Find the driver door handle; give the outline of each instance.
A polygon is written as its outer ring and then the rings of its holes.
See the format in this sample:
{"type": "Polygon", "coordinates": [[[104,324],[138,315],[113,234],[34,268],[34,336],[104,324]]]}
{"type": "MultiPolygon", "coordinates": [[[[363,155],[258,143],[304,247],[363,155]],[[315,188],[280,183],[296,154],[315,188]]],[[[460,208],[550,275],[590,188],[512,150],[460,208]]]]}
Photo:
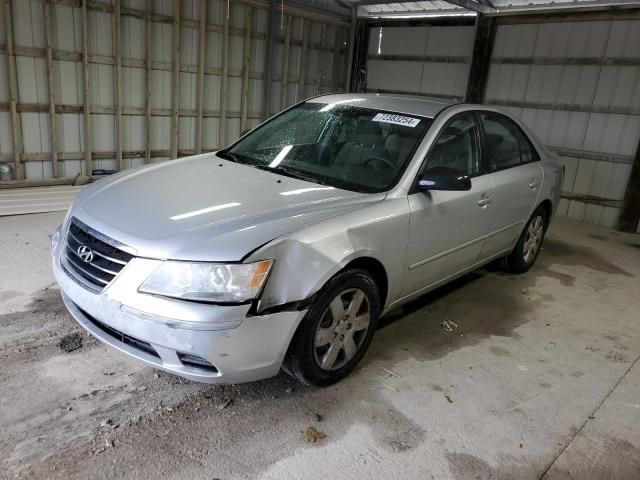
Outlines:
{"type": "Polygon", "coordinates": [[[485,207],[492,202],[493,198],[492,196],[486,194],[482,194],[482,195],[479,201],[478,199],[477,205],[481,207],[485,207]]]}

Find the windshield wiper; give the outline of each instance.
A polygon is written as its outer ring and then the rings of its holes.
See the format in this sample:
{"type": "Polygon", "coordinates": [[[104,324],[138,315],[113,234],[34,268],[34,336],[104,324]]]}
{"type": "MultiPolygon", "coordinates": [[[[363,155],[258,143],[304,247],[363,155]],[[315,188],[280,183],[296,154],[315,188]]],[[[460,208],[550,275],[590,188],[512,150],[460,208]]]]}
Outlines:
{"type": "Polygon", "coordinates": [[[241,163],[238,158],[238,157],[233,154],[228,152],[229,151],[220,151],[215,154],[219,157],[236,163],[241,163]]]}
{"type": "Polygon", "coordinates": [[[287,168],[282,166],[270,167],[266,165],[252,165],[259,169],[276,173],[282,175],[314,183],[325,184],[317,178],[312,176],[303,174],[297,170],[287,168]]]}

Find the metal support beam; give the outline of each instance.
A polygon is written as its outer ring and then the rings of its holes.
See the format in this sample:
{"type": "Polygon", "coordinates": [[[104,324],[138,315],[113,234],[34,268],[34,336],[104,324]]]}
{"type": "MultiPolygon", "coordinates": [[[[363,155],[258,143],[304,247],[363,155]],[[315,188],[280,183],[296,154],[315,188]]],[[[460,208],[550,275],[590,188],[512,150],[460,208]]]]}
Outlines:
{"type": "Polygon", "coordinates": [[[288,88],[289,62],[291,38],[292,16],[287,16],[285,28],[282,63],[281,86],[280,105],[283,110],[288,105],[288,88]]]}
{"type": "Polygon", "coordinates": [[[314,88],[314,95],[320,94],[320,87],[322,83],[323,76],[325,75],[324,68],[324,61],[322,53],[326,43],[326,24],[321,24],[320,29],[321,27],[320,33],[321,49],[319,49],[317,54],[316,69],[314,88]]]}
{"type": "Polygon", "coordinates": [[[366,22],[358,22],[357,26],[353,64],[353,72],[356,78],[352,80],[352,91],[357,92],[362,92],[367,91],[367,56],[369,43],[370,29],[366,22]]]}
{"type": "Polygon", "coordinates": [[[264,118],[269,118],[271,109],[272,83],[273,70],[272,69],[275,38],[276,22],[276,0],[270,0],[267,16],[267,28],[264,73],[264,91],[263,104],[264,118]]]}
{"type": "Polygon", "coordinates": [[[640,9],[636,1],[627,4],[623,3],[615,4],[599,2],[584,2],[584,5],[577,5],[574,1],[560,9],[558,3],[549,4],[555,7],[529,9],[525,4],[522,8],[509,8],[501,10],[497,16],[498,25],[518,25],[544,23],[566,23],[640,19],[640,9]]]}
{"type": "Polygon", "coordinates": [[[339,78],[340,70],[340,64],[339,60],[340,54],[340,46],[343,41],[344,36],[344,32],[342,28],[335,27],[334,44],[334,48],[332,62],[332,72],[331,77],[332,91],[337,92],[339,88],[340,84],[339,78]]]}
{"type": "Polygon", "coordinates": [[[243,42],[243,66],[242,73],[241,96],[241,107],[240,130],[242,135],[247,129],[248,96],[249,88],[249,73],[251,62],[251,55],[252,47],[251,42],[252,18],[252,7],[249,5],[245,5],[244,28],[245,28],[243,42]]]}
{"type": "Polygon", "coordinates": [[[619,230],[630,233],[636,233],[640,228],[640,143],[639,141],[631,173],[628,181],[623,204],[618,223],[619,230]]]}
{"type": "Polygon", "coordinates": [[[486,6],[491,8],[496,9],[496,8],[492,1],[488,0],[478,0],[478,2],[486,6]]]}
{"type": "Polygon", "coordinates": [[[221,85],[220,92],[220,111],[219,128],[218,147],[222,148],[226,145],[227,109],[228,83],[229,44],[230,5],[228,1],[224,3],[223,34],[222,65],[221,85]]]}
{"type": "Polygon", "coordinates": [[[495,19],[479,14],[476,19],[474,49],[468,78],[466,95],[465,98],[467,102],[474,103],[482,103],[489,73],[491,56],[495,39],[496,30],[495,19]]]}
{"type": "Polygon", "coordinates": [[[39,180],[29,180],[29,179],[17,181],[0,181],[0,190],[31,187],[42,187],[64,185],[72,185],[74,186],[87,184],[102,177],[95,176],[93,177],[82,176],[39,180]]]}
{"type": "MultiPolygon", "coordinates": [[[[485,0],[445,0],[447,3],[480,13],[497,13],[497,9],[495,9],[489,1],[485,0]]],[[[396,0],[389,0],[385,1],[375,0],[361,0],[356,2],[355,1],[356,8],[359,6],[375,5],[394,4],[401,3],[396,0]]],[[[398,13],[406,14],[408,12],[401,12],[398,13]]],[[[417,13],[416,11],[412,11],[412,13],[417,13]]]]}
{"type": "Polygon", "coordinates": [[[305,86],[307,73],[307,56],[309,40],[309,28],[307,19],[302,19],[302,45],[299,56],[298,65],[297,80],[298,84],[297,89],[297,97],[298,101],[302,100],[306,97],[305,92],[305,86]]]}
{"type": "Polygon", "coordinates": [[[180,0],[173,0],[172,58],[172,83],[171,87],[172,97],[172,112],[171,135],[170,150],[171,148],[171,159],[178,159],[179,127],[179,89],[180,67],[180,0]]]}
{"type": "Polygon", "coordinates": [[[345,87],[345,92],[351,92],[352,88],[354,64],[354,57],[356,36],[357,24],[358,21],[357,8],[355,5],[352,9],[351,20],[349,28],[349,33],[347,63],[347,71],[345,87]]]}
{"type": "Polygon", "coordinates": [[[52,175],[56,178],[61,176],[60,167],[58,163],[58,153],[55,102],[55,75],[53,62],[52,25],[49,0],[44,0],[44,22],[45,30],[46,52],[47,77],[49,104],[49,139],[51,151],[52,175]]]}
{"type": "Polygon", "coordinates": [[[493,98],[486,98],[482,101],[490,104],[498,106],[521,108],[533,108],[547,110],[559,110],[592,113],[618,114],[623,115],[640,115],[640,107],[632,105],[626,106],[609,106],[585,104],[546,103],[540,102],[504,100],[493,98]]]}
{"type": "Polygon", "coordinates": [[[445,0],[449,3],[472,11],[485,14],[492,13],[497,13],[497,10],[483,2],[475,0],[445,0]]]}
{"type": "MultiPolygon", "coordinates": [[[[18,113],[26,112],[33,113],[49,113],[49,103],[17,103],[16,108],[18,113]]],[[[82,114],[84,110],[84,105],[80,104],[65,104],[57,103],[55,107],[56,114],[82,114]]],[[[91,105],[91,110],[92,114],[101,115],[115,115],[115,108],[111,106],[91,105]]],[[[145,115],[145,109],[141,107],[124,106],[123,109],[123,116],[141,116],[145,115]]],[[[170,117],[174,114],[171,108],[152,108],[150,112],[152,116],[165,117],[170,117]]],[[[179,112],[179,117],[197,117],[197,110],[181,108],[179,112]]],[[[203,118],[219,118],[220,114],[219,110],[209,110],[205,109],[203,112],[203,118]]],[[[262,113],[247,111],[247,118],[252,119],[258,119],[262,118],[262,113]]],[[[227,118],[240,118],[241,115],[239,111],[227,111],[227,118]]],[[[9,111],[10,107],[9,102],[0,102],[0,111],[9,111]]],[[[0,159],[8,155],[0,153],[0,159]]],[[[329,84],[323,84],[324,87],[329,87],[329,84]]],[[[26,156],[23,152],[22,157],[26,156]]]]}
{"type": "MultiPolygon", "coordinates": [[[[15,57],[25,57],[46,59],[46,48],[14,46],[13,51],[15,57]]],[[[53,59],[72,62],[82,62],[82,52],[53,49],[53,59]]],[[[89,64],[93,63],[105,65],[115,65],[115,56],[89,53],[89,64]]],[[[145,68],[144,59],[122,56],[122,67],[145,68]]],[[[153,61],[151,69],[158,70],[172,71],[172,62],[153,61]]],[[[180,72],[197,73],[197,65],[180,64],[180,72]]],[[[205,74],[220,75],[221,67],[205,67],[205,74]]],[[[253,30],[250,34],[251,39],[265,39],[267,34],[253,30]]],[[[229,69],[229,76],[241,77],[241,69],[229,69]]],[[[291,46],[302,46],[302,40],[291,38],[291,46]]],[[[218,27],[207,24],[207,32],[218,32],[218,27]]],[[[309,47],[315,49],[322,49],[320,43],[309,42],[309,47]]],[[[181,19],[181,28],[192,28],[197,30],[197,24],[192,27],[184,25],[185,20],[181,19]]],[[[0,54],[6,54],[6,46],[0,42],[0,54]]],[[[624,65],[635,65],[633,57],[629,57],[629,61],[625,61],[624,65]]],[[[244,30],[230,27],[229,31],[230,35],[237,35],[234,30],[244,30]]],[[[323,50],[327,53],[331,53],[334,48],[325,46],[323,50]]],[[[263,78],[263,73],[251,72],[257,78],[263,78]]],[[[615,57],[616,61],[622,62],[622,57],[615,57]]],[[[346,52],[347,48],[341,48],[341,53],[346,52]]],[[[473,25],[472,21],[469,25],[473,25]]]]}
{"type": "Polygon", "coordinates": [[[388,55],[368,54],[367,57],[368,60],[401,61],[419,62],[424,63],[428,62],[433,63],[468,63],[470,59],[468,56],[455,56],[433,55],[388,55]]]}
{"type": "Polygon", "coordinates": [[[114,10],[112,18],[114,53],[115,57],[114,62],[114,82],[115,104],[115,136],[116,158],[116,168],[120,171],[124,169],[122,153],[122,75],[121,71],[122,59],[122,44],[121,21],[121,0],[115,0],[114,10]]]}
{"type": "Polygon", "coordinates": [[[203,138],[203,118],[204,96],[205,55],[206,41],[206,24],[207,0],[200,0],[198,35],[198,60],[197,83],[197,109],[198,113],[196,121],[196,153],[199,154],[202,152],[203,138]]]}
{"type": "Polygon", "coordinates": [[[90,79],[88,60],[88,33],[87,0],[82,0],[82,15],[81,19],[82,27],[82,61],[83,83],[84,93],[83,116],[83,121],[84,129],[83,133],[84,145],[84,155],[85,175],[92,175],[93,166],[92,161],[92,154],[93,132],[91,126],[91,102],[90,79]]]}
{"type": "Polygon", "coordinates": [[[569,65],[592,66],[640,66],[640,56],[630,57],[622,57],[604,56],[602,57],[573,57],[569,58],[565,57],[495,57],[491,58],[491,63],[496,64],[525,65],[557,65],[564,66],[569,65]]]}
{"type": "Polygon", "coordinates": [[[11,128],[11,134],[13,154],[14,178],[21,181],[24,177],[24,172],[20,160],[20,156],[22,148],[22,144],[19,133],[19,124],[17,110],[17,96],[16,69],[14,53],[13,23],[12,18],[11,0],[4,0],[4,12],[6,43],[7,80],[9,93],[9,104],[11,128]]]}
{"type": "Polygon", "coordinates": [[[145,7],[144,28],[145,72],[144,122],[145,126],[145,156],[144,163],[149,163],[151,158],[151,67],[152,63],[151,54],[151,26],[152,0],[146,0],[145,7]]]}

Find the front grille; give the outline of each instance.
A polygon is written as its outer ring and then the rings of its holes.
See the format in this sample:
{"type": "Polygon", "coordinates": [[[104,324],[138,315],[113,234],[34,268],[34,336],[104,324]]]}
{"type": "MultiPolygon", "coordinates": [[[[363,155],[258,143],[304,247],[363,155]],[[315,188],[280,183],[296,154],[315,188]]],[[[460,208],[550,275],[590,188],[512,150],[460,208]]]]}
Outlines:
{"type": "Polygon", "coordinates": [[[96,327],[108,335],[121,342],[144,352],[156,358],[160,358],[158,354],[153,347],[149,343],[123,333],[99,321],[83,310],[81,310],[84,316],[96,327]]]}
{"type": "Polygon", "coordinates": [[[69,223],[67,234],[63,244],[64,252],[62,256],[62,264],[66,271],[77,281],[86,287],[97,292],[102,291],[115,277],[134,256],[123,250],[124,245],[97,232],[73,217],[69,223]],[[87,247],[90,251],[93,258],[88,260],[81,258],[79,251],[80,247],[87,247]]]}

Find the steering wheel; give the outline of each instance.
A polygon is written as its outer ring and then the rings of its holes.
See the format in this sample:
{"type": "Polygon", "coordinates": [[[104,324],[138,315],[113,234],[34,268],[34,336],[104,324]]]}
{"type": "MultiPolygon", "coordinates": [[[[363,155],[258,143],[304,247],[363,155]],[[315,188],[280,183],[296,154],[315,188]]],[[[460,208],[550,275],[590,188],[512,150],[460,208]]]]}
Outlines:
{"type": "Polygon", "coordinates": [[[363,162],[363,165],[367,166],[371,163],[375,161],[377,161],[381,162],[388,167],[395,170],[396,169],[396,165],[394,163],[387,159],[381,156],[372,156],[368,158],[363,162]]]}

